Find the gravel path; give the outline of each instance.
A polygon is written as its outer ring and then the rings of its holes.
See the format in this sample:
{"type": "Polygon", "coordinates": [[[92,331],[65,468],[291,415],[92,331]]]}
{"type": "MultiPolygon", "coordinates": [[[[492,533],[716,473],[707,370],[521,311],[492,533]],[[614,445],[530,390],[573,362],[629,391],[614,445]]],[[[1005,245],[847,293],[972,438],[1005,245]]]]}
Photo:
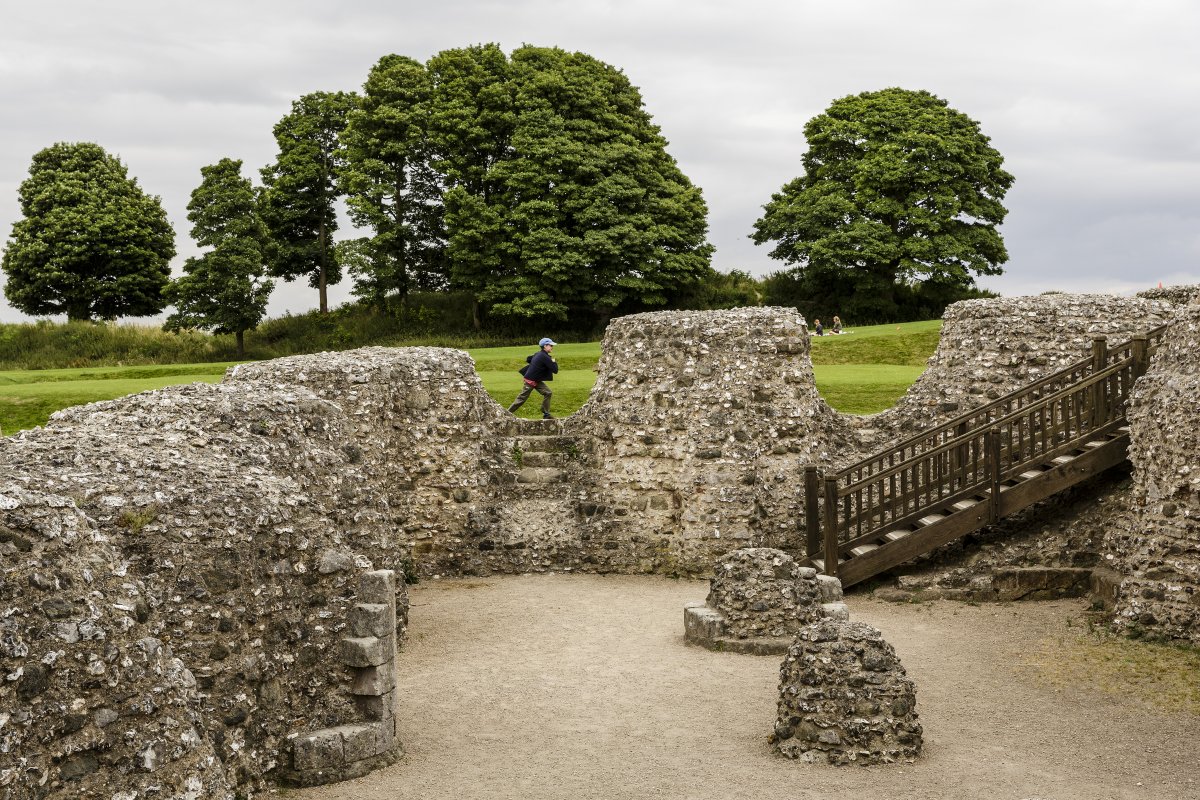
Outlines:
{"type": "Polygon", "coordinates": [[[682,606],[707,594],[707,582],[626,576],[541,575],[427,582],[412,588],[411,628],[400,655],[399,726],[407,754],[395,765],[359,780],[287,794],[305,800],[431,798],[823,798],[827,797],[1082,800],[1200,798],[1200,717],[1184,714],[1161,715],[1128,698],[1080,689],[1057,691],[1035,677],[1039,667],[1022,654],[1058,635],[1085,607],[1078,601],[972,606],[950,602],[890,604],[850,595],[851,618],[877,626],[892,643],[917,687],[918,709],[925,732],[925,753],[916,763],[866,767],[834,767],[793,762],[771,755],[765,740],[774,723],[779,657],[714,653],[682,643],[682,606]]]}

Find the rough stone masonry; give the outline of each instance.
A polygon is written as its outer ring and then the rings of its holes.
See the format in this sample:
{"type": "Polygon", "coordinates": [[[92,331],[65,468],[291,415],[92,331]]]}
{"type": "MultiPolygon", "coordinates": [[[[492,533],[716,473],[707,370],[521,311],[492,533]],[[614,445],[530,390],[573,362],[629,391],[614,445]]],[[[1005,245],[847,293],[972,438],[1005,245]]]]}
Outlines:
{"type": "MultiPolygon", "coordinates": [[[[1157,300],[1055,295],[953,305],[930,369],[897,409],[867,420],[837,414],[822,401],[813,383],[806,324],[793,309],[645,313],[615,320],[606,332],[596,387],[584,409],[565,421],[527,423],[513,418],[485,394],[467,354],[439,348],[371,349],[291,358],[233,368],[223,384],[176,387],[58,412],[46,427],[0,440],[0,798],[133,797],[156,785],[161,798],[253,796],[295,764],[294,741],[309,734],[364,722],[350,667],[338,661],[363,572],[382,570],[451,574],[561,570],[707,575],[717,557],[741,547],[773,547],[801,557],[803,465],[844,466],[885,438],[957,412],[1089,350],[1093,332],[1118,339],[1174,317],[1179,307],[1157,300]]],[[[1196,562],[1182,488],[1138,467],[1148,511],[1119,561],[1138,587],[1123,607],[1141,625],[1184,637],[1188,565],[1196,562]]],[[[1145,394],[1146,414],[1179,431],[1194,411],[1167,391],[1145,394]]],[[[1185,368],[1156,357],[1149,378],[1163,370],[1194,370],[1200,347],[1181,345],[1171,352],[1185,368]]],[[[1160,463],[1177,473],[1195,454],[1186,436],[1160,463]]],[[[402,581],[396,581],[396,638],[402,637],[408,607],[402,581]]],[[[1135,461],[1139,437],[1149,423],[1134,422],[1135,461]]]]}

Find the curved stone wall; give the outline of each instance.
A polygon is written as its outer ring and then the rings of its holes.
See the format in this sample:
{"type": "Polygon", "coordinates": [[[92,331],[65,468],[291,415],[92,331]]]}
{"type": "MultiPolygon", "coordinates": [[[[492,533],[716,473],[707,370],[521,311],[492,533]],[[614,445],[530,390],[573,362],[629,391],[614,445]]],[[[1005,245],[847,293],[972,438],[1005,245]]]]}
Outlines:
{"type": "Polygon", "coordinates": [[[1200,304],[1182,307],[1159,352],[1153,358],[1148,372],[1135,384],[1129,416],[1131,436],[1130,458],[1134,465],[1132,523],[1128,530],[1114,532],[1109,539],[1124,577],[1117,599],[1117,623],[1128,629],[1200,645],[1200,304]]]}
{"type": "MultiPolygon", "coordinates": [[[[390,535],[386,499],[367,475],[364,459],[352,449],[345,412],[310,392],[266,385],[194,384],[58,412],[47,427],[0,440],[0,542],[5,568],[1,587],[4,681],[0,686],[0,784],[21,796],[127,796],[157,785],[164,796],[227,797],[261,788],[264,774],[291,760],[293,734],[360,720],[346,672],[332,667],[364,568],[399,568],[408,556],[390,535]]],[[[401,583],[397,626],[402,633],[407,605],[401,583]]]]}

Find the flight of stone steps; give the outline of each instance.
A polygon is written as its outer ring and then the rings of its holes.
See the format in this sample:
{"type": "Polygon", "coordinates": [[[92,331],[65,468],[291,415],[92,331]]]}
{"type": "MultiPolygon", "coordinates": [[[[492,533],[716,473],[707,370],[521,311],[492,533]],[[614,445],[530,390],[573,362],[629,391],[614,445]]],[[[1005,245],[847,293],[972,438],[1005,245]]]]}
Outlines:
{"type": "Polygon", "coordinates": [[[559,484],[565,482],[585,457],[586,444],[578,437],[563,434],[560,423],[556,420],[528,422],[522,425],[513,441],[511,455],[518,468],[516,483],[532,486],[559,484]]]}

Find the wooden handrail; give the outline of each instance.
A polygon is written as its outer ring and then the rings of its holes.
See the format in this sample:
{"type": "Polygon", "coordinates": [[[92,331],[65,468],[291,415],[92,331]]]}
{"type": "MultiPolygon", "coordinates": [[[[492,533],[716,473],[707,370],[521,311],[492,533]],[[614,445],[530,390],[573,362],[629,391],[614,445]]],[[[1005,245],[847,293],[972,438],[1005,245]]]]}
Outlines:
{"type": "Polygon", "coordinates": [[[988,518],[994,522],[999,512],[1000,484],[1032,465],[1071,451],[1088,438],[1117,429],[1133,383],[1146,369],[1150,356],[1166,330],[1165,324],[1109,350],[1104,340],[1095,339],[1091,356],[993,401],[819,480],[815,467],[806,469],[806,545],[811,558],[823,543],[825,573],[835,575],[841,550],[869,540],[887,529],[929,513],[929,509],[971,496],[988,495],[988,518]],[[823,482],[823,503],[807,495],[823,482]],[[1065,382],[1046,395],[1038,395],[1058,382],[1065,382]]]}
{"type": "MultiPolygon", "coordinates": [[[[1036,392],[1054,381],[1062,379],[1072,373],[1092,369],[1095,357],[1090,355],[1084,358],[990,402],[959,415],[947,421],[851,464],[837,473],[839,478],[850,472],[863,469],[893,454],[901,454],[906,450],[965,423],[969,426],[971,422],[988,415],[996,408],[1036,392]]],[[[1151,352],[1164,335],[1168,325],[1161,325],[1108,350],[1110,357],[1132,350],[1137,339],[1144,337],[1151,352]]]]}

